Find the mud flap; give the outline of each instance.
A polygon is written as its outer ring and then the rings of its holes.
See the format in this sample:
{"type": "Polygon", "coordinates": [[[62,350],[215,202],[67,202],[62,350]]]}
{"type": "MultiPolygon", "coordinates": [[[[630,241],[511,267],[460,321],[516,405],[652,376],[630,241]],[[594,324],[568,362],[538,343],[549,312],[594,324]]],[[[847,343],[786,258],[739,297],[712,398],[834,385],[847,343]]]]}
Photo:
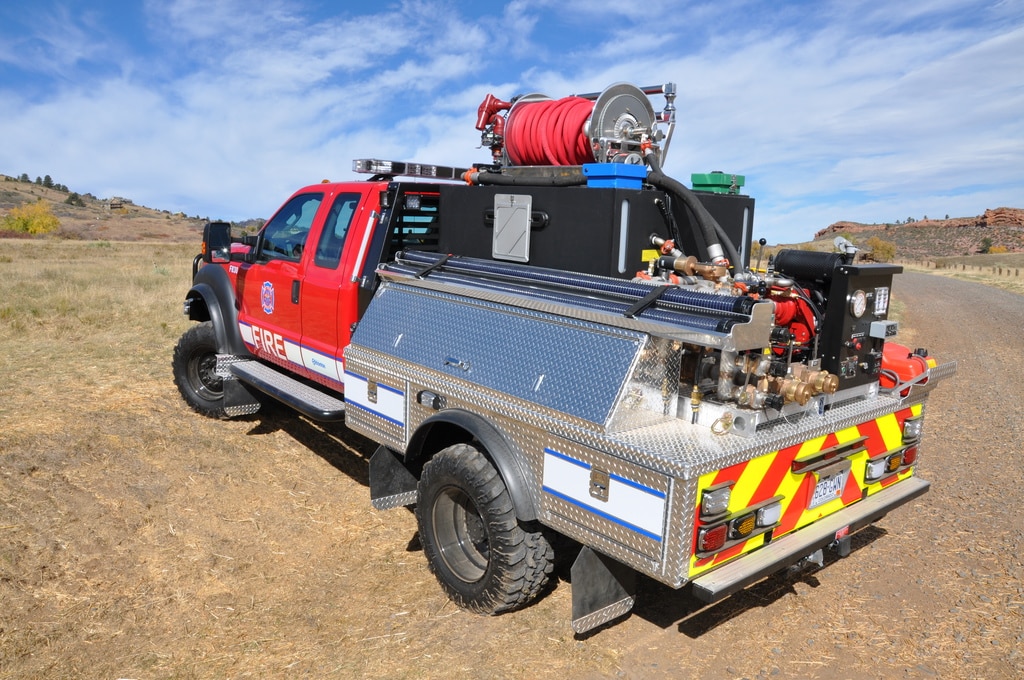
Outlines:
{"type": "Polygon", "coordinates": [[[232,417],[256,413],[262,407],[260,402],[240,381],[233,379],[223,379],[224,408],[225,414],[232,417]]]}
{"type": "Polygon", "coordinates": [[[636,572],[630,568],[588,548],[583,546],[571,569],[572,599],[572,628],[577,633],[583,633],[629,613],[634,606],[636,593],[636,572]]]}
{"type": "Polygon", "coordinates": [[[369,465],[369,474],[371,501],[374,508],[383,510],[415,504],[417,498],[417,485],[418,481],[389,448],[381,445],[372,456],[369,465]]]}

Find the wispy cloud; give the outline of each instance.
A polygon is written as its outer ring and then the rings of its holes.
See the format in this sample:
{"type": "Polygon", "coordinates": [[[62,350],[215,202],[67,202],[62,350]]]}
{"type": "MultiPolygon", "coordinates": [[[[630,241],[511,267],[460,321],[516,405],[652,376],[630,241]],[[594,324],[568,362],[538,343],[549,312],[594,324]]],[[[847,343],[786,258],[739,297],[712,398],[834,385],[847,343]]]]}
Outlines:
{"type": "Polygon", "coordinates": [[[691,172],[721,169],[747,175],[749,191],[757,198],[757,229],[771,241],[802,240],[837,219],[892,220],[926,212],[974,215],[995,204],[1020,202],[1024,173],[1024,8],[1015,2],[987,3],[962,0],[880,4],[863,0],[772,5],[749,0],[686,4],[658,0],[640,5],[576,0],[516,0],[495,7],[438,0],[411,0],[344,9],[289,0],[203,2],[199,0],[151,1],[132,11],[115,12],[98,2],[90,9],[44,0],[0,13],[0,172],[46,174],[78,190],[123,195],[156,207],[233,220],[267,214],[300,183],[347,176],[352,157],[379,156],[463,165],[488,159],[473,125],[477,106],[488,91],[504,98],[536,90],[557,98],[623,81],[644,85],[673,81],[679,84],[679,122],[666,170],[685,181],[691,172]]]}

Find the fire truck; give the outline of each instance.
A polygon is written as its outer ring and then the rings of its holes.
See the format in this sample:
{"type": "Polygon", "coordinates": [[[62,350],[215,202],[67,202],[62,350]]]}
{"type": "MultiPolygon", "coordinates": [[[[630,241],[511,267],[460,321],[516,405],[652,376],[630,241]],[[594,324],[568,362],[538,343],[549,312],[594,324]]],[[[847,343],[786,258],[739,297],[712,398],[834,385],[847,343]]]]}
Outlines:
{"type": "Polygon", "coordinates": [[[571,571],[572,629],[582,633],[630,613],[641,575],[713,603],[787,567],[822,563],[824,549],[846,557],[854,533],[929,490],[917,473],[926,397],[956,366],[894,342],[899,326],[889,316],[896,265],[856,263],[852,252],[784,250],[751,265],[754,200],[741,192],[745,177],[721,172],[694,174],[691,189],[661,170],[676,123],[674,84],[641,87],[619,82],[602,91],[557,99],[532,93],[504,101],[489,94],[479,108],[477,124],[489,161],[468,169],[360,158],[353,166],[366,180],[309,185],[295,192],[255,235],[233,236],[227,223],[208,223],[183,310],[196,324],[184,333],[173,352],[174,379],[187,404],[203,415],[222,419],[253,414],[267,398],[283,402],[314,421],[339,421],[380,445],[369,461],[370,501],[378,509],[414,506],[427,565],[447,595],[463,608],[490,615],[522,607],[543,593],[557,560],[571,571]],[[650,98],[664,96],[659,112],[650,98]]]}

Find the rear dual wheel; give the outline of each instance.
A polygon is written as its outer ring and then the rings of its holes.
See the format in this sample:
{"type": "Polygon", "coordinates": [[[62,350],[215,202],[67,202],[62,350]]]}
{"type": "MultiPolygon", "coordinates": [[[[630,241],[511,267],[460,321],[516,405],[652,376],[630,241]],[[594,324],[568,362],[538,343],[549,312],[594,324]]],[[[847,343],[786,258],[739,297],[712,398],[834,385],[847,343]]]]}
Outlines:
{"type": "Polygon", "coordinates": [[[497,470],[479,449],[469,444],[456,444],[439,452],[425,466],[418,487],[417,517],[421,541],[430,567],[448,596],[461,607],[483,614],[495,614],[524,606],[537,596],[547,581],[553,565],[552,549],[540,531],[532,531],[518,522],[509,493],[497,470]]]}

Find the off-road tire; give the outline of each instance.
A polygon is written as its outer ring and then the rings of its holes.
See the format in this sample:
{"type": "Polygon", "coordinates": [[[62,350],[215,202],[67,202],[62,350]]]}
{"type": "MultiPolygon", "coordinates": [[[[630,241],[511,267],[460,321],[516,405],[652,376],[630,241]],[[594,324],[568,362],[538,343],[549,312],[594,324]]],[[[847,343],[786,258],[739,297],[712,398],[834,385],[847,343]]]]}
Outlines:
{"type": "Polygon", "coordinates": [[[211,322],[207,321],[193,326],[182,335],[174,350],[172,362],[174,381],[184,399],[193,410],[205,416],[216,418],[225,418],[223,380],[215,374],[217,349],[217,343],[215,331],[211,322]]]}
{"type": "Polygon", "coordinates": [[[425,466],[418,485],[417,517],[421,542],[430,568],[451,600],[461,607],[478,613],[491,615],[525,606],[541,592],[553,568],[553,552],[547,540],[540,531],[531,531],[518,521],[509,493],[497,470],[479,449],[469,444],[456,444],[437,453],[425,466]]]}

